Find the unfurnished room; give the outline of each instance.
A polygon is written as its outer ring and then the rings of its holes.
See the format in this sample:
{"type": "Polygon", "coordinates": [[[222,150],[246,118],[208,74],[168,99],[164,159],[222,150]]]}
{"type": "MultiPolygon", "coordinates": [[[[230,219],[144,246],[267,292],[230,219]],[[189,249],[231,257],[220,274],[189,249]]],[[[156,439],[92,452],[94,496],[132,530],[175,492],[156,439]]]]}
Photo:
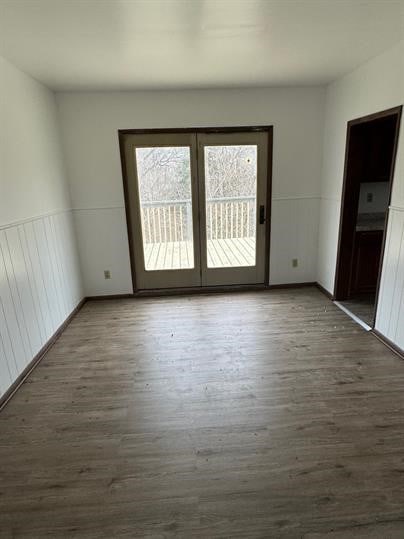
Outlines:
{"type": "Polygon", "coordinates": [[[0,0],[0,539],[239,538],[300,539],[404,539],[404,139],[402,111],[404,100],[404,0],[0,0]]]}

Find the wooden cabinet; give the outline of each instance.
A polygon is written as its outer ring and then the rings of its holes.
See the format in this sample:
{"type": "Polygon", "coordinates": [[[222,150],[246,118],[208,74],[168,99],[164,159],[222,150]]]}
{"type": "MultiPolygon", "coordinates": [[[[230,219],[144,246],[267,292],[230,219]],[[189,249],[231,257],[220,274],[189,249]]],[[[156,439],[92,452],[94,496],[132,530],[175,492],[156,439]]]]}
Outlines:
{"type": "Polygon", "coordinates": [[[354,252],[351,283],[351,294],[372,291],[376,289],[377,282],[382,249],[383,235],[383,230],[372,230],[368,231],[357,231],[355,237],[354,252]]]}

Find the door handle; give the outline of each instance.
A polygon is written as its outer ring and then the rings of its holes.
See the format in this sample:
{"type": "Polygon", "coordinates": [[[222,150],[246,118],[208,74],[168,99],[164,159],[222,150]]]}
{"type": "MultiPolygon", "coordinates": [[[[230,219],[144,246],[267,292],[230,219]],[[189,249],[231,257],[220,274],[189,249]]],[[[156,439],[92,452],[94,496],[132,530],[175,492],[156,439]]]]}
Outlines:
{"type": "Polygon", "coordinates": [[[264,205],[260,205],[259,210],[259,224],[264,224],[265,222],[265,207],[264,205]]]}

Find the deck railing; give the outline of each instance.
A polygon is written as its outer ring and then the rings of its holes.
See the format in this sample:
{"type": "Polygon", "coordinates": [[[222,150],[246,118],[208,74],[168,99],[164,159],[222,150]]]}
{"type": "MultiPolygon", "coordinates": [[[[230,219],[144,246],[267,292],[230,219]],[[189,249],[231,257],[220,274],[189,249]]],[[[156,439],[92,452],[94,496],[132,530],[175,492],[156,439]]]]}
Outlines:
{"type": "MultiPolygon", "coordinates": [[[[179,200],[175,201],[153,202],[142,202],[142,211],[143,233],[145,243],[161,243],[179,241],[190,241],[192,237],[192,209],[191,200],[179,200]]],[[[207,239],[226,239],[252,237],[255,233],[255,218],[256,214],[255,203],[256,197],[245,197],[207,199],[207,214],[206,218],[207,234],[207,239]]]]}

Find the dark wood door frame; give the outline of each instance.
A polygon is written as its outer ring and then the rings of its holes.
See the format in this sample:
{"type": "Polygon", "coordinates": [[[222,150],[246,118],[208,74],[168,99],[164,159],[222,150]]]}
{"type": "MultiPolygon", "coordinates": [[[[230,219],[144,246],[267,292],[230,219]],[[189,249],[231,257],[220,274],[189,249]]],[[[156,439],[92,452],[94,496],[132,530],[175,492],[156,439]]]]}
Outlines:
{"type": "Polygon", "coordinates": [[[271,220],[272,186],[273,146],[273,126],[235,126],[233,127],[216,127],[178,128],[134,129],[122,129],[118,130],[118,136],[120,152],[126,217],[131,271],[133,289],[133,293],[138,292],[135,269],[134,246],[134,241],[132,233],[132,223],[129,208],[129,200],[128,179],[126,171],[124,144],[125,135],[138,134],[191,133],[231,133],[254,132],[268,132],[267,178],[267,190],[265,232],[265,286],[269,286],[270,252],[271,220]]]}
{"type": "MultiPolygon", "coordinates": [[[[355,135],[353,128],[380,119],[390,117],[395,118],[395,131],[394,144],[389,182],[389,197],[388,204],[390,205],[399,135],[402,106],[398,106],[393,108],[355,119],[348,122],[347,127],[343,185],[341,201],[337,259],[334,286],[334,299],[339,300],[346,299],[349,289],[351,276],[350,271],[353,253],[353,246],[357,213],[359,198],[359,186],[355,174],[358,165],[353,157],[355,151],[360,143],[360,138],[355,135]]],[[[376,292],[376,302],[374,316],[375,320],[385,246],[389,211],[387,209],[382,248],[376,292]]]]}

